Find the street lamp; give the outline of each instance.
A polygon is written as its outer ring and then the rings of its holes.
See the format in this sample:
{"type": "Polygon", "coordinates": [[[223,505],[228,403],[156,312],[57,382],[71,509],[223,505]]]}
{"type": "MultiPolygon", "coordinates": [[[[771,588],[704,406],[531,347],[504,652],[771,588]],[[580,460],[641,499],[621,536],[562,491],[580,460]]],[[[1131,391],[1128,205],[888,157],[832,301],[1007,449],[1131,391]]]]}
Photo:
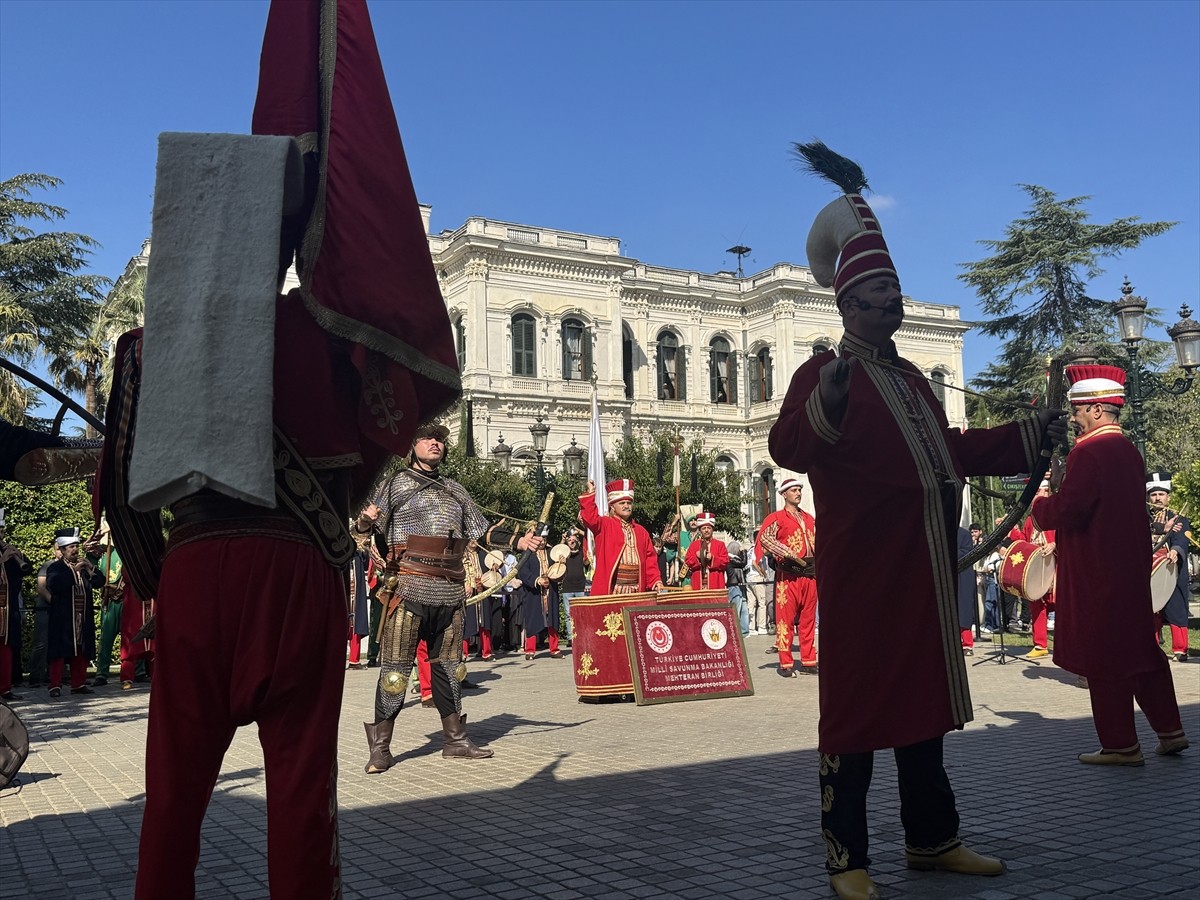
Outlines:
{"type": "Polygon", "coordinates": [[[502,433],[498,434],[499,442],[491,451],[492,455],[501,469],[505,471],[509,471],[513,448],[505,444],[502,433]]]}
{"type": "Polygon", "coordinates": [[[543,456],[546,449],[550,426],[543,422],[543,418],[540,414],[536,419],[536,424],[529,426],[534,451],[537,457],[537,489],[539,496],[544,492],[543,456]]]}
{"type": "Polygon", "coordinates": [[[579,477],[583,471],[583,464],[584,450],[577,445],[573,436],[570,445],[563,453],[564,463],[567,474],[573,478],[579,477]]]}
{"type": "Polygon", "coordinates": [[[1145,457],[1145,430],[1143,420],[1143,402],[1157,394],[1181,395],[1190,389],[1195,379],[1195,369],[1200,367],[1200,324],[1190,319],[1191,310],[1186,304],[1180,307],[1181,320],[1167,331],[1174,345],[1179,366],[1184,369],[1185,375],[1169,383],[1156,373],[1142,370],[1138,360],[1139,346],[1144,334],[1146,300],[1133,295],[1133,287],[1126,277],[1121,290],[1123,298],[1114,305],[1122,341],[1125,345],[1130,358],[1129,374],[1131,381],[1130,401],[1135,441],[1144,461],[1145,457]]]}

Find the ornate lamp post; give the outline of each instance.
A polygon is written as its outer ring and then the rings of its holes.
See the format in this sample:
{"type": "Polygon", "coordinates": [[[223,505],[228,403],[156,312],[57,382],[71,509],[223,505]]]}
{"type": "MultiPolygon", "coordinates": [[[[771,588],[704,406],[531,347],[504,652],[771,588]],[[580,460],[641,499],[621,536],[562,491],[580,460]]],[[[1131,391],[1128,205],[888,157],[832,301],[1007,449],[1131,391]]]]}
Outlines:
{"type": "Polygon", "coordinates": [[[493,457],[501,469],[505,471],[509,471],[513,448],[505,444],[502,433],[498,434],[499,442],[491,451],[493,457]]]}
{"type": "Polygon", "coordinates": [[[570,445],[563,453],[565,469],[568,475],[573,478],[578,478],[583,473],[583,464],[584,450],[577,446],[575,439],[573,437],[570,445]]]}
{"type": "Polygon", "coordinates": [[[1145,429],[1143,421],[1143,402],[1158,394],[1181,395],[1190,389],[1195,379],[1195,369],[1200,368],[1200,325],[1190,318],[1191,310],[1186,304],[1180,307],[1181,320],[1167,331],[1175,347],[1178,365],[1186,371],[1184,376],[1169,382],[1156,373],[1142,370],[1138,360],[1139,346],[1144,334],[1146,300],[1133,295],[1133,288],[1127,277],[1122,287],[1122,299],[1114,306],[1122,341],[1130,357],[1130,401],[1135,441],[1145,460],[1145,429]]]}
{"type": "Polygon", "coordinates": [[[529,427],[533,445],[537,458],[537,491],[539,495],[543,494],[544,488],[543,456],[546,449],[550,426],[543,423],[543,418],[540,414],[536,419],[536,423],[529,427]]]}

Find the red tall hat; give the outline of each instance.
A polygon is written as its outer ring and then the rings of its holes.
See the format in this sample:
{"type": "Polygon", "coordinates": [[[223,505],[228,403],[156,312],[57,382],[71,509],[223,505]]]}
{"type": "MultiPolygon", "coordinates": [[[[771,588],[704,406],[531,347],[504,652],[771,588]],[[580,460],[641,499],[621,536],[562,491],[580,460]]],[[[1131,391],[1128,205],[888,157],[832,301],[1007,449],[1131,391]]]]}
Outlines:
{"type": "Polygon", "coordinates": [[[1117,366],[1094,364],[1067,366],[1064,371],[1069,383],[1068,398],[1069,402],[1075,405],[1098,403],[1106,403],[1118,406],[1124,406],[1124,387],[1127,373],[1117,366]]]}
{"type": "Polygon", "coordinates": [[[356,418],[364,439],[364,470],[373,474],[388,455],[408,453],[417,424],[431,420],[459,397],[461,385],[448,313],[439,286],[365,0],[272,0],[263,45],[252,133],[294,136],[306,154],[311,205],[296,258],[301,297],[313,317],[328,333],[345,341],[363,386],[356,418]]]}
{"type": "Polygon", "coordinates": [[[795,144],[795,151],[810,172],[830,181],[842,189],[845,194],[821,209],[809,233],[806,250],[810,268],[817,284],[835,289],[835,300],[840,300],[853,287],[866,280],[882,275],[898,276],[876,216],[860,192],[867,188],[867,179],[858,165],[832,151],[819,140],[808,144],[795,144]]]}

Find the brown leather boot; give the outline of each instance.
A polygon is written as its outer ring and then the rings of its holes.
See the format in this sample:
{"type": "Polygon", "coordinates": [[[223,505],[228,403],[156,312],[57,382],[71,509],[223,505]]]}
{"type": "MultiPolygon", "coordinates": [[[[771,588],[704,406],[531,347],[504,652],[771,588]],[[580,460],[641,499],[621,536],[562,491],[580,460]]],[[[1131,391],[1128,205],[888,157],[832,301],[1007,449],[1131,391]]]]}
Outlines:
{"type": "Polygon", "coordinates": [[[473,744],[466,735],[462,717],[457,712],[442,718],[443,728],[445,739],[442,753],[442,757],[453,758],[481,759],[495,756],[491,749],[481,748],[473,744]]]}
{"type": "Polygon", "coordinates": [[[385,772],[395,763],[390,751],[390,741],[392,737],[394,726],[394,720],[386,719],[373,724],[364,723],[370,751],[370,756],[364,770],[367,774],[379,774],[385,772]]]}

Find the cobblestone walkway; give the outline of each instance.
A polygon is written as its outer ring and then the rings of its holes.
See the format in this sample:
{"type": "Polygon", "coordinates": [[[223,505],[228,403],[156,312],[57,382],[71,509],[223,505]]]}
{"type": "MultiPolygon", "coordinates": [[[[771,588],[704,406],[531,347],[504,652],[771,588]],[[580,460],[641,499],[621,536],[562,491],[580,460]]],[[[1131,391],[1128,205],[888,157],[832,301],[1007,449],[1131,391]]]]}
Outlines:
{"type": "MultiPolygon", "coordinates": [[[[809,900],[830,897],[818,824],[816,753],[817,678],[776,678],[763,636],[746,639],[757,692],[754,697],[652,706],[579,704],[573,691],[569,659],[526,662],[521,654],[470,667],[482,690],[467,693],[468,732],[497,751],[491,761],[442,760],[438,715],[415,704],[400,714],[393,743],[400,764],[381,777],[361,774],[367,752],[361,722],[370,709],[376,670],[347,672],[339,754],[343,875],[347,897],[540,898],[697,898],[809,900]]],[[[878,754],[871,797],[873,874],[889,898],[1087,898],[1101,900],[1200,896],[1200,661],[1171,665],[1192,748],[1176,759],[1148,756],[1144,769],[1097,769],[1080,766],[1074,755],[1097,748],[1086,692],[1053,664],[970,667],[976,721],[946,739],[946,757],[969,845],[1007,859],[1010,872],[995,879],[910,872],[903,865],[894,765],[889,754],[878,754]]],[[[115,683],[91,696],[50,701],[42,688],[15,706],[30,728],[33,749],[18,787],[0,793],[0,898],[130,898],[141,812],[147,689],[123,693],[115,683]]],[[[230,749],[207,816],[197,884],[203,898],[266,898],[264,775],[255,732],[243,728],[230,749]]],[[[1140,736],[1147,752],[1156,740],[1140,716],[1140,736]]]]}

